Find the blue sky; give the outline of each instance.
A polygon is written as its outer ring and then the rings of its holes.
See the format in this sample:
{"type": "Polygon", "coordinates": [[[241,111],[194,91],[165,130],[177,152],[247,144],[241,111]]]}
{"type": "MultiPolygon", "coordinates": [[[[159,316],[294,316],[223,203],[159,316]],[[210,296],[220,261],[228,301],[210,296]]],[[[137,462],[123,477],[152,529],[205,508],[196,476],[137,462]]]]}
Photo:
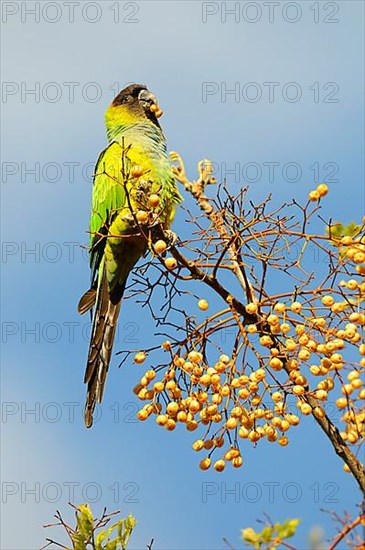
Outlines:
{"type": "MultiPolygon", "coordinates": [[[[2,115],[2,408],[3,550],[38,549],[48,535],[42,528],[57,508],[65,511],[67,501],[96,500],[95,511],[105,506],[138,516],[139,524],[130,548],[143,548],[154,537],[156,550],[223,549],[222,536],[240,549],[239,528],[253,526],[265,511],[275,520],[298,516],[303,519],[298,536],[298,548],[307,548],[307,531],[319,524],[330,534],[331,524],[320,508],[352,511],[358,498],[357,489],[310,418],[292,433],[291,444],[285,449],[264,444],[244,450],[245,466],[242,470],[202,474],[198,468],[198,456],[189,448],[194,437],[181,431],[166,433],[151,422],[135,423],[136,400],[131,390],[143,370],[129,363],[118,371],[118,357],[113,358],[100,420],[88,431],[83,428],[82,415],[85,389],[82,380],[87,347],[88,320],[77,316],[76,303],[88,284],[88,265],[80,244],[86,244],[91,191],[90,168],[105,145],[104,111],[116,91],[130,81],[144,82],[155,92],[165,113],[161,121],[167,136],[169,149],[180,151],[190,176],[195,178],[197,161],[208,157],[217,164],[217,178],[226,176],[232,192],[249,182],[251,198],[261,200],[271,191],[277,203],[291,198],[304,199],[314,183],[332,178],[325,214],[344,221],[358,220],[364,211],[363,170],[363,3],[355,1],[278,3],[273,16],[264,3],[156,2],[81,2],[74,7],[73,23],[66,3],[10,2],[3,2],[2,115]],[[241,181],[228,170],[240,171],[241,181]],[[276,167],[270,182],[269,166],[276,167]],[[236,9],[230,16],[223,10],[236,9]]],[[[155,343],[153,324],[131,299],[124,303],[115,350],[155,343]]],[[[178,213],[174,231],[184,235],[185,213],[178,213]]]]}

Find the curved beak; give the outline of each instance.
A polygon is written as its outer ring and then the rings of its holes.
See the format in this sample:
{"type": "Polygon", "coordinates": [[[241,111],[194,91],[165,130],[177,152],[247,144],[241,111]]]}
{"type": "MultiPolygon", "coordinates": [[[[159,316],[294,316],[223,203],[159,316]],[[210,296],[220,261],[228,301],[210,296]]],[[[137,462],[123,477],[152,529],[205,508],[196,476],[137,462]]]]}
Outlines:
{"type": "Polygon", "coordinates": [[[158,119],[161,115],[162,117],[163,112],[160,108],[158,104],[156,96],[148,90],[146,89],[142,89],[138,96],[138,99],[146,104],[146,109],[149,109],[158,119]]]}

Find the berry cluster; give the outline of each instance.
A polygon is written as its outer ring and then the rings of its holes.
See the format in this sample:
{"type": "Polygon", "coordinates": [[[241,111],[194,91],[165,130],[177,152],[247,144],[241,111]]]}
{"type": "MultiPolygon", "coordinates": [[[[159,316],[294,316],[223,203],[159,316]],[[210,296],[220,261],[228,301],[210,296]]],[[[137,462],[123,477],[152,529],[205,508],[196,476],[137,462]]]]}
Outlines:
{"type": "MultiPolygon", "coordinates": [[[[228,462],[238,469],[243,463],[240,447],[241,440],[248,440],[254,445],[263,440],[285,446],[289,443],[289,430],[300,423],[302,416],[314,415],[318,418],[323,417],[332,393],[344,425],[341,434],[344,441],[352,445],[360,445],[365,436],[365,413],[362,405],[365,399],[362,376],[365,370],[365,347],[364,338],[365,314],[361,312],[361,305],[365,298],[365,283],[360,278],[364,270],[365,244],[345,236],[339,243],[340,255],[355,265],[355,275],[340,282],[338,289],[330,293],[319,289],[290,301],[281,300],[247,304],[246,312],[257,317],[257,322],[242,327],[243,348],[241,354],[248,350],[256,357],[257,368],[247,367],[237,353],[221,354],[212,364],[199,349],[177,349],[167,340],[161,346],[172,357],[167,366],[146,371],[135,391],[139,399],[146,402],[137,415],[142,422],[154,414],[157,424],[172,432],[180,424],[184,424],[189,432],[201,429],[204,433],[192,444],[195,451],[206,451],[207,455],[200,461],[200,469],[207,470],[213,463],[215,471],[222,472],[228,462]],[[290,408],[290,398],[295,400],[297,415],[290,408]],[[315,405],[308,403],[308,395],[315,399],[315,405]]],[[[135,363],[140,364],[146,360],[146,353],[140,352],[135,355],[135,363]]],[[[208,301],[200,299],[197,306],[203,311],[209,309],[208,301]]]]}

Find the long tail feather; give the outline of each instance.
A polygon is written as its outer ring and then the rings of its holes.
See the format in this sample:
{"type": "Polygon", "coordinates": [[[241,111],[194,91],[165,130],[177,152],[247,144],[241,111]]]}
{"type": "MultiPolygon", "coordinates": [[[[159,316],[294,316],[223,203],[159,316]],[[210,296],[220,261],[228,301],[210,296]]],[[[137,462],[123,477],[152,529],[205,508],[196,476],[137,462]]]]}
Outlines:
{"type": "Polygon", "coordinates": [[[96,297],[97,292],[95,288],[92,288],[87,291],[84,294],[81,298],[78,305],[78,311],[81,315],[85,313],[91,309],[95,305],[96,297]]]}
{"type": "Polygon", "coordinates": [[[93,422],[93,412],[97,402],[101,404],[110,361],[118,317],[120,309],[121,303],[113,304],[110,300],[107,281],[105,274],[105,270],[103,267],[103,272],[96,298],[96,304],[86,370],[84,380],[87,385],[87,394],[84,415],[84,419],[86,427],[91,427],[93,422]]]}

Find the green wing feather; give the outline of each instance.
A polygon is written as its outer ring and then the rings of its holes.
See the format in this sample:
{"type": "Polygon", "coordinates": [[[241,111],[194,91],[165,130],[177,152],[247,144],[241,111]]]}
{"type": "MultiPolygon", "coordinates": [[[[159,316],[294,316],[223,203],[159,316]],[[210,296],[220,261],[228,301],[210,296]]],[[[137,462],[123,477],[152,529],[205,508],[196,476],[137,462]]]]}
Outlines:
{"type": "Polygon", "coordinates": [[[123,162],[128,163],[126,156],[122,161],[123,153],[122,147],[118,143],[113,142],[101,153],[96,164],[92,197],[92,208],[90,220],[90,256],[91,276],[92,284],[94,284],[96,279],[96,273],[101,261],[104,250],[108,228],[116,212],[126,204],[126,197],[122,172],[123,166],[123,162]]]}

